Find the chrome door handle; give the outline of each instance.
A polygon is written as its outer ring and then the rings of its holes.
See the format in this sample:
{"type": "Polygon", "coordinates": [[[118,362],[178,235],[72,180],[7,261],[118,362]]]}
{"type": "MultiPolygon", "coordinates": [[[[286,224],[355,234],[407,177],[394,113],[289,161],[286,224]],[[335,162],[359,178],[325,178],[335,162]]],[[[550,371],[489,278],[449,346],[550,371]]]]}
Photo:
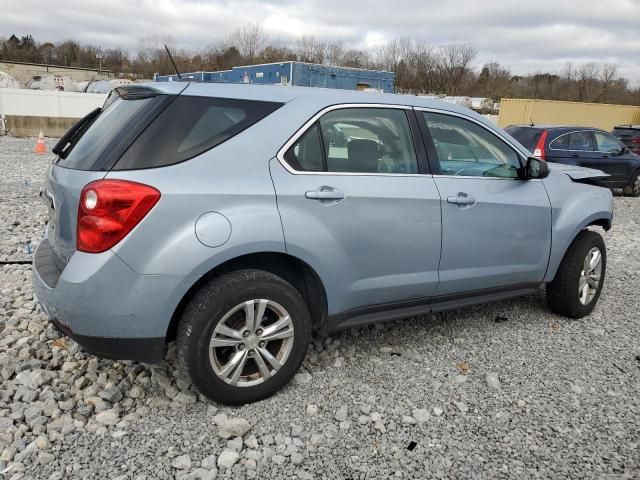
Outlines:
{"type": "Polygon", "coordinates": [[[473,205],[476,203],[476,199],[474,197],[463,192],[459,192],[456,196],[451,196],[447,197],[447,202],[452,204],[463,205],[473,205]]]}
{"type": "Polygon", "coordinates": [[[345,198],[345,194],[338,190],[331,187],[323,186],[316,190],[304,192],[307,199],[322,200],[341,200],[345,198]]]}

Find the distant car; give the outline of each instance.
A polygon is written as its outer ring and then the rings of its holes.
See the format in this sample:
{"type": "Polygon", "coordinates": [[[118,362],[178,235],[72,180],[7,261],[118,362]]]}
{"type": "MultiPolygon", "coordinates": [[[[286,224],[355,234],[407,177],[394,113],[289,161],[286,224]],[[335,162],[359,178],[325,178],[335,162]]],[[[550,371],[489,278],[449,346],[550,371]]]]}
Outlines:
{"type": "MultiPolygon", "coordinates": [[[[577,126],[513,125],[504,129],[536,156],[550,162],[587,167],[597,169],[610,175],[598,181],[609,188],[622,188],[625,195],[630,196],[640,196],[640,155],[633,153],[627,145],[611,134],[602,130],[594,128],[577,126]]],[[[640,139],[640,129],[638,133],[640,139]]]]}
{"type": "Polygon", "coordinates": [[[545,283],[550,310],[575,319],[589,314],[596,305],[605,280],[606,248],[602,236],[586,227],[610,228],[613,214],[612,192],[590,182],[600,171],[543,162],[486,119],[465,108],[417,97],[368,94],[319,88],[169,82],[116,88],[103,106],[76,124],[51,151],[58,156],[48,170],[41,197],[50,212],[47,233],[33,257],[35,296],[56,325],[88,351],[106,357],[152,362],[163,360],[167,341],[177,339],[177,355],[201,393],[220,403],[241,404],[265,398],[288,383],[304,360],[312,330],[332,331],[529,294],[545,283]]]}
{"type": "Polygon", "coordinates": [[[640,125],[620,125],[613,128],[612,134],[618,138],[634,153],[640,155],[640,125]]]}

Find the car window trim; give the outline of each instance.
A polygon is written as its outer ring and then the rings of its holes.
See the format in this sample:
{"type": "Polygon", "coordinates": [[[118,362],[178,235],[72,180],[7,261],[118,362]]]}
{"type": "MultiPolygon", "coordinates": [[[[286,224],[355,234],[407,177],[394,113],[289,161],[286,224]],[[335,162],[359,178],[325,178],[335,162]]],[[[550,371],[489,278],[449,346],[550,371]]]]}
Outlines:
{"type": "MultiPolygon", "coordinates": [[[[594,138],[594,142],[597,148],[598,148],[598,144],[596,136],[596,134],[600,134],[609,137],[615,141],[621,149],[624,148],[626,149],[626,145],[624,145],[622,141],[614,135],[608,132],[599,130],[592,130],[592,134],[594,138]]],[[[597,150],[597,152],[605,154],[610,154],[615,152],[599,150],[597,150]]]]}
{"type": "MultiPolygon", "coordinates": [[[[361,108],[390,109],[405,111],[411,134],[414,148],[416,150],[415,143],[420,140],[415,138],[415,133],[411,127],[410,112],[414,109],[411,106],[398,104],[356,103],[344,103],[342,104],[336,104],[325,107],[315,114],[297,130],[277,152],[276,157],[281,165],[290,173],[296,175],[327,175],[350,176],[381,176],[402,177],[431,176],[431,173],[395,173],[373,172],[353,172],[303,171],[297,170],[290,166],[286,161],[284,155],[296,142],[303,135],[325,114],[329,112],[342,109],[361,108]]],[[[420,160],[420,152],[415,151],[417,163],[420,170],[422,166],[420,160]]]]}
{"type": "MultiPolygon", "coordinates": [[[[431,170],[434,177],[445,178],[468,179],[502,180],[519,181],[524,180],[520,178],[505,177],[448,175],[441,174],[439,162],[431,134],[428,128],[424,115],[418,115],[418,121],[425,140],[425,146],[427,149],[431,170]]],[[[519,159],[522,168],[526,163],[528,156],[523,153],[516,145],[507,138],[489,128],[481,122],[467,115],[447,110],[427,107],[413,107],[414,111],[419,112],[423,112],[434,113],[458,117],[474,123],[506,144],[515,152],[519,159]]],[[[536,180],[541,181],[540,179],[529,179],[528,181],[536,180]]]]}
{"type": "Polygon", "coordinates": [[[585,129],[580,130],[575,130],[568,132],[562,134],[552,140],[549,144],[549,149],[556,151],[581,152],[590,153],[603,153],[607,154],[612,153],[599,150],[586,150],[564,149],[553,148],[552,146],[555,141],[564,136],[569,135],[574,133],[578,133],[587,132],[591,134],[593,138],[593,143],[597,145],[595,138],[595,133],[599,133],[604,134],[609,136],[618,142],[621,148],[624,146],[620,140],[611,134],[604,131],[585,129]]]}

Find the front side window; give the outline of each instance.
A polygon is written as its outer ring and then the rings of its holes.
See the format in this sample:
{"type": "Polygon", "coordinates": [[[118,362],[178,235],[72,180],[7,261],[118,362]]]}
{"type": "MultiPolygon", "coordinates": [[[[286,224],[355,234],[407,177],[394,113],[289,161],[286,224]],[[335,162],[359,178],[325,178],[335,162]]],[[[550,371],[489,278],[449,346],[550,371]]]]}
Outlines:
{"type": "Polygon", "coordinates": [[[610,135],[599,132],[594,132],[594,136],[596,141],[597,149],[599,152],[610,153],[620,153],[623,148],[619,141],[610,135]]]}
{"type": "Polygon", "coordinates": [[[516,151],[488,130],[473,122],[459,117],[437,113],[423,112],[425,120],[433,141],[442,175],[495,177],[500,178],[518,178],[518,173],[521,166],[519,156],[516,151]]]}
{"type": "Polygon", "coordinates": [[[410,127],[405,111],[385,108],[346,108],[328,112],[291,146],[284,157],[291,167],[299,171],[317,171],[355,173],[403,174],[413,174],[418,173],[417,159],[410,127]]]}

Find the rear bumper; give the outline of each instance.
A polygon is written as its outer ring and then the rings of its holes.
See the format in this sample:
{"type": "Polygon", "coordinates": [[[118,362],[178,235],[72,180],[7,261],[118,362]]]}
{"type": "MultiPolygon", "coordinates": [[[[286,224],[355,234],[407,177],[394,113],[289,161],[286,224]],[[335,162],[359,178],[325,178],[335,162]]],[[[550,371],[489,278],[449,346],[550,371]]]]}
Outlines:
{"type": "Polygon", "coordinates": [[[198,277],[194,276],[156,275],[140,275],[131,270],[120,258],[110,251],[99,254],[74,253],[69,262],[62,270],[55,271],[50,257],[53,253],[46,238],[35,252],[33,267],[33,283],[35,296],[45,312],[62,332],[81,345],[87,352],[106,358],[133,360],[156,364],[164,359],[166,335],[173,312],[188,289],[198,277]]]}
{"type": "Polygon", "coordinates": [[[104,358],[119,360],[130,360],[147,363],[159,363],[164,359],[166,343],[164,337],[154,338],[129,338],[107,337],[100,337],[81,335],[74,333],[67,327],[54,318],[50,320],[59,331],[70,338],[81,346],[85,352],[104,358]]]}

